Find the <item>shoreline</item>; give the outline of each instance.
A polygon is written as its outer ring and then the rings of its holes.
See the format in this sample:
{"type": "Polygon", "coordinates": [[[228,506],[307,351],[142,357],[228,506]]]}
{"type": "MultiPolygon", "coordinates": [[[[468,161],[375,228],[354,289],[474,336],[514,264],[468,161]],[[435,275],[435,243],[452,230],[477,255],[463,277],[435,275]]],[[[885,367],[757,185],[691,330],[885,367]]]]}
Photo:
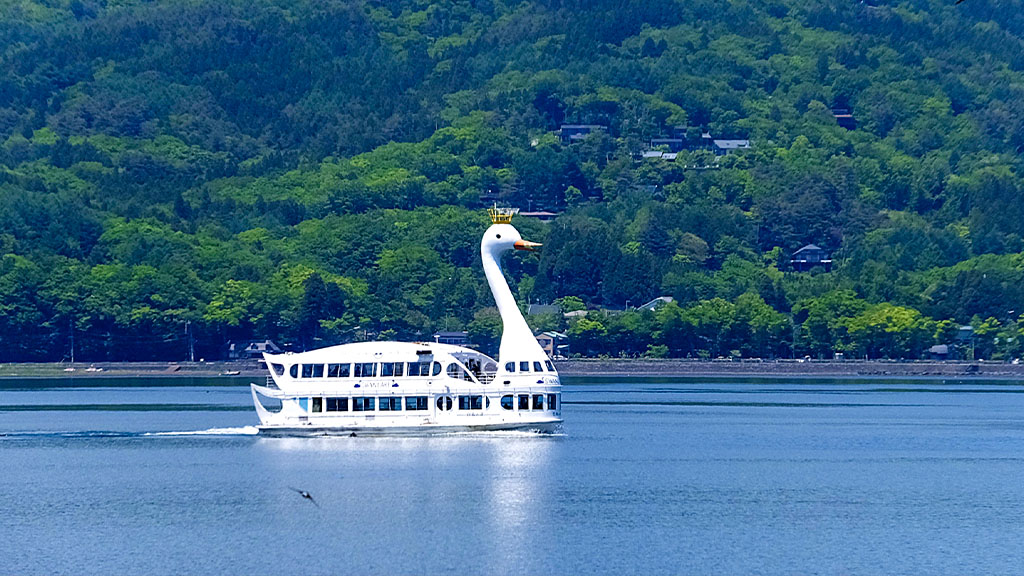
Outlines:
{"type": "MultiPolygon", "coordinates": [[[[576,359],[555,361],[560,374],[571,377],[588,376],[600,377],[631,376],[674,377],[708,377],[727,376],[779,378],[784,377],[856,378],[861,377],[938,377],[1024,379],[1024,364],[978,361],[974,362],[930,361],[847,361],[755,360],[712,360],[620,358],[616,359],[576,359]]],[[[112,362],[90,363],[0,363],[0,379],[49,378],[120,378],[143,377],[166,378],[210,377],[265,378],[268,374],[258,361],[197,362],[112,362]]]]}

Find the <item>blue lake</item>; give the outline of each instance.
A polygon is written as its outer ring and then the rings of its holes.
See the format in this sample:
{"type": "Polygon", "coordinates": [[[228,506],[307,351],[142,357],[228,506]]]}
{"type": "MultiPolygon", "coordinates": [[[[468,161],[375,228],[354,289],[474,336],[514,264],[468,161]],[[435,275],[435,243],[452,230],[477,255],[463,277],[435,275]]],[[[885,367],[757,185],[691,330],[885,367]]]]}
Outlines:
{"type": "Polygon", "coordinates": [[[158,379],[0,381],[0,574],[668,574],[691,573],[778,574],[1020,574],[1024,560],[1024,383],[1010,381],[709,379],[693,378],[565,379],[563,435],[473,434],[417,438],[264,438],[254,435],[255,418],[245,380],[206,380],[158,379]],[[311,491],[318,505],[302,499],[290,487],[311,491]]]}

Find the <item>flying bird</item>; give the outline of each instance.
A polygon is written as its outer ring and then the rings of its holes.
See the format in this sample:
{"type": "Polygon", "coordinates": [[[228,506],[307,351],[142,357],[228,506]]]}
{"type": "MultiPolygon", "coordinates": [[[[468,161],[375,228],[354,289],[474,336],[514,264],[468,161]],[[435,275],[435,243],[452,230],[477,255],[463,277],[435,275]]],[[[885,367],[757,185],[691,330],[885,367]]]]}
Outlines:
{"type": "Polygon", "coordinates": [[[288,487],[292,490],[296,492],[319,508],[319,504],[314,500],[311,494],[307,491],[297,489],[293,487],[288,487]]]}

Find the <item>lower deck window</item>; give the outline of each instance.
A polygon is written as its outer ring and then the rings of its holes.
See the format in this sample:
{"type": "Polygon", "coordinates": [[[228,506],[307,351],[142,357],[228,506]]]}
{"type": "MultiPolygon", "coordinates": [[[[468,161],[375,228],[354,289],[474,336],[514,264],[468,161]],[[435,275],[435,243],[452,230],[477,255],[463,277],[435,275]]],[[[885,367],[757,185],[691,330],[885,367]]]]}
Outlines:
{"type": "Polygon", "coordinates": [[[552,411],[556,411],[558,405],[557,394],[547,394],[548,401],[548,409],[552,411]]]}
{"type": "Polygon", "coordinates": [[[528,372],[529,370],[529,362],[527,361],[523,361],[519,362],[519,370],[522,372],[528,372]]]}
{"type": "Polygon", "coordinates": [[[323,397],[313,397],[312,400],[312,412],[318,413],[323,411],[323,397]]]}
{"type": "Polygon", "coordinates": [[[374,411],[375,407],[375,397],[354,397],[352,400],[352,410],[356,412],[363,411],[374,411]]]}
{"type": "Polygon", "coordinates": [[[546,360],[548,361],[545,361],[545,365],[548,371],[550,372],[554,372],[555,370],[553,364],[550,360],[546,360]]]}
{"type": "Polygon", "coordinates": [[[505,395],[501,397],[500,406],[505,410],[513,410],[514,404],[513,395],[505,395]]]}
{"type": "Polygon", "coordinates": [[[533,364],[533,370],[536,372],[543,372],[542,364],[538,361],[534,361],[533,364]]]}
{"type": "Polygon", "coordinates": [[[400,411],[402,407],[401,397],[383,397],[379,399],[379,411],[400,411]]]}
{"type": "Polygon", "coordinates": [[[540,394],[536,394],[538,395],[533,395],[533,410],[544,410],[544,395],[540,394]]]}
{"type": "Polygon", "coordinates": [[[326,403],[326,412],[347,412],[349,408],[349,403],[348,398],[344,398],[328,397],[326,403]]]}
{"type": "Polygon", "coordinates": [[[465,395],[463,396],[459,396],[459,410],[483,410],[483,396],[471,396],[465,395]]]}
{"type": "Polygon", "coordinates": [[[530,406],[530,396],[525,394],[518,396],[518,410],[529,410],[530,406]]]}
{"type": "Polygon", "coordinates": [[[513,373],[515,372],[515,363],[513,362],[506,362],[504,366],[506,372],[513,373]]]}
{"type": "Polygon", "coordinates": [[[405,410],[423,411],[428,409],[428,396],[413,396],[405,398],[405,410]]]}
{"type": "Polygon", "coordinates": [[[451,410],[453,405],[453,399],[449,396],[443,396],[437,398],[436,405],[438,409],[444,411],[451,410]]]}

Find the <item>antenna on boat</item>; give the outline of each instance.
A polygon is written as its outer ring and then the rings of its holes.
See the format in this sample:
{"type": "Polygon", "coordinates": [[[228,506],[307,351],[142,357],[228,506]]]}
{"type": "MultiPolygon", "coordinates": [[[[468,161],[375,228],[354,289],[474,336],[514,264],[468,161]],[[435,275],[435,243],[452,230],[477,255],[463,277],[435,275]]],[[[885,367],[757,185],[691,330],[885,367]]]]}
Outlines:
{"type": "Polygon", "coordinates": [[[509,208],[505,207],[499,208],[495,203],[492,208],[488,208],[487,212],[491,218],[492,224],[510,224],[513,216],[520,211],[518,208],[509,208]]]}

